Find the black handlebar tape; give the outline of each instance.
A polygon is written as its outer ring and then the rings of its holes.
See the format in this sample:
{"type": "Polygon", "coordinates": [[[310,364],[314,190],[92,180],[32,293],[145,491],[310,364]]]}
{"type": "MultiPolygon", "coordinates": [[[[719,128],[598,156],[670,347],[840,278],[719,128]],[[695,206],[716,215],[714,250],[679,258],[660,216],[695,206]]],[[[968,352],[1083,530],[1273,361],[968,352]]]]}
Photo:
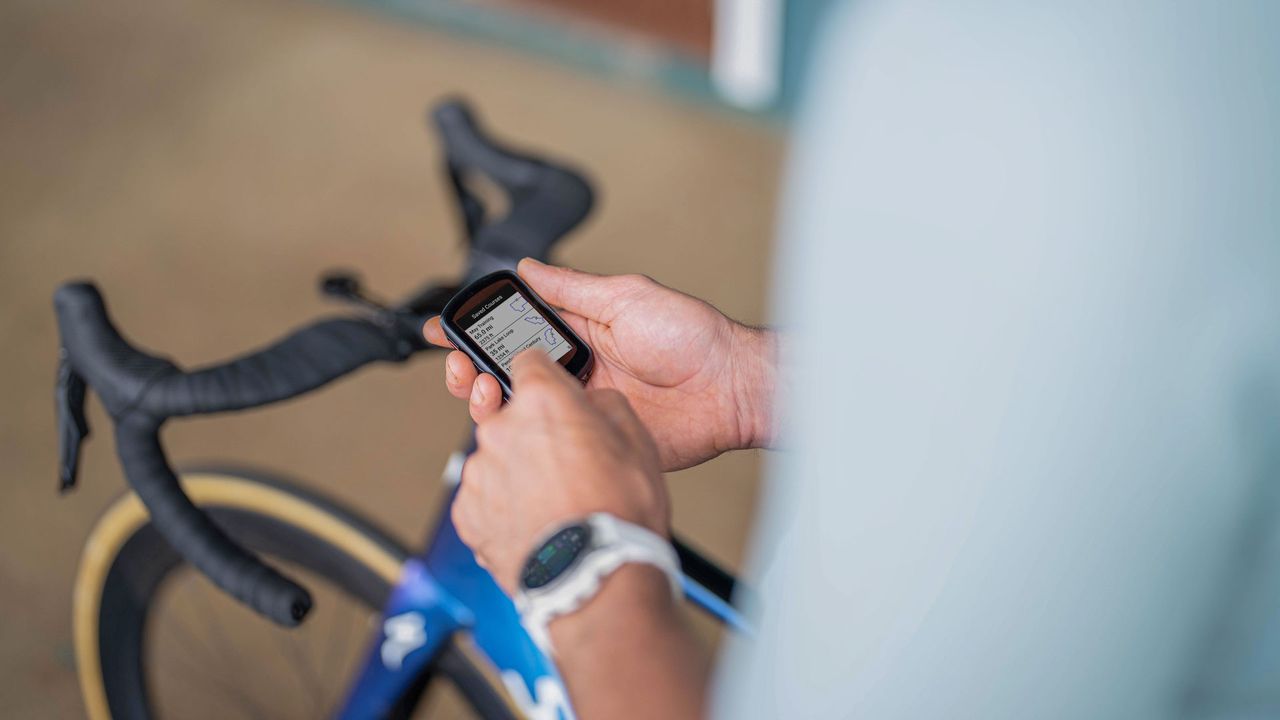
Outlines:
{"type": "Polygon", "coordinates": [[[117,452],[130,483],[149,511],[152,524],[178,553],[223,590],[261,614],[286,628],[298,625],[312,607],[311,597],[305,589],[267,565],[233,541],[201,510],[186,496],[168,463],[158,437],[160,423],[141,415],[132,415],[115,426],[117,452]]]}
{"type": "Polygon", "coordinates": [[[398,343],[392,330],[363,319],[333,318],[304,327],[270,346],[218,365],[157,379],[143,401],[148,410],[165,417],[221,412],[256,407],[294,397],[320,387],[372,362],[404,360],[413,350],[398,343]]]}
{"type": "Polygon", "coordinates": [[[117,420],[134,411],[158,418],[238,410],[272,403],[310,391],[374,361],[403,361],[413,350],[397,341],[394,330],[360,318],[336,318],[320,321],[301,329],[270,346],[217,365],[185,373],[170,361],[141,352],[123,339],[112,324],[98,290],[88,283],[66,284],[54,294],[62,342],[72,366],[101,397],[110,414],[117,420]]]}
{"type": "Polygon", "coordinates": [[[115,423],[117,450],[128,481],[145,504],[158,531],[187,560],[228,593],[279,624],[292,627],[304,618],[312,603],[306,590],[265,564],[231,540],[184,493],[165,456],[158,435],[161,424],[170,416],[240,409],[269,403],[311,390],[375,360],[400,360],[411,351],[396,343],[393,330],[364,320],[342,319],[323,321],[294,333],[274,345],[224,364],[186,374],[170,361],[144,353],[128,343],[113,326],[99,291],[88,283],[64,284],[55,294],[55,305],[66,362],[97,392],[115,423]]]}
{"type": "Polygon", "coordinates": [[[590,213],[594,200],[592,188],[580,171],[511,149],[494,140],[483,131],[468,108],[458,100],[439,104],[432,113],[432,118],[443,140],[451,172],[477,172],[486,176],[505,190],[510,198],[510,209],[505,217],[487,222],[477,229],[473,242],[473,248],[493,257],[517,259],[528,256],[545,259],[552,245],[575,227],[590,213]]]}
{"type": "Polygon", "coordinates": [[[543,163],[539,158],[505,147],[482,131],[471,110],[461,101],[453,100],[438,104],[432,111],[432,119],[443,140],[447,159],[467,169],[482,172],[509,193],[517,193],[527,188],[536,181],[538,171],[543,163]]]}
{"type": "Polygon", "coordinates": [[[130,345],[118,332],[111,321],[100,293],[92,284],[80,282],[64,284],[55,292],[54,303],[62,346],[65,352],[65,359],[71,366],[98,395],[110,415],[115,419],[125,415],[136,406],[147,388],[160,377],[180,373],[177,367],[166,359],[147,354],[130,345]]]}

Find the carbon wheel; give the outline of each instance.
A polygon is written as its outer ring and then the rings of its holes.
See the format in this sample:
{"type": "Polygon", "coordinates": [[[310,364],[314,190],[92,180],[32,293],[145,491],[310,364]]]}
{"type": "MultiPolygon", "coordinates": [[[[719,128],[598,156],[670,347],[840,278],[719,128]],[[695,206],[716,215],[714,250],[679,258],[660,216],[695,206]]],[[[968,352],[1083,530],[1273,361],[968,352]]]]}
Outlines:
{"type": "MultiPolygon", "coordinates": [[[[77,665],[86,708],[91,718],[316,718],[334,715],[374,636],[382,608],[409,552],[370,524],[329,501],[257,474],[221,471],[186,473],[182,481],[190,497],[236,540],[292,575],[312,592],[316,607],[301,628],[283,629],[236,603],[183,562],[152,526],[140,501],[131,495],[121,498],[104,514],[87,543],[76,582],[74,613],[77,665]]],[[[456,640],[448,644],[388,717],[515,719],[511,706],[456,640]]]]}

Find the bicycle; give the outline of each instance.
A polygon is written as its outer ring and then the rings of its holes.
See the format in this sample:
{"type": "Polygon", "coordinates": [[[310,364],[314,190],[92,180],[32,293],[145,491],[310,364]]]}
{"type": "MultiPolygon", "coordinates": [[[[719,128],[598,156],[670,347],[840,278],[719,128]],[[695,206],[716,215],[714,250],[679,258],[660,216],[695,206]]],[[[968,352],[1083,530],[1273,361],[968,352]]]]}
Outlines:
{"type": "MultiPolygon", "coordinates": [[[[270,473],[216,465],[173,472],[158,434],[169,418],[247,410],[303,395],[373,362],[400,362],[433,348],[422,339],[421,328],[465,282],[529,256],[546,259],[553,245],[589,215],[593,196],[588,180],[570,167],[504,146],[482,130],[465,104],[455,100],[438,105],[430,115],[446,150],[445,170],[462,218],[468,253],[466,274],[459,283],[430,283],[392,307],[371,300],[351,275],[331,275],[322,282],[323,293],[359,305],[360,314],[319,320],[264,348],[229,361],[190,371],[131,345],[117,330],[96,287],[86,282],[64,284],[54,295],[62,347],[56,385],[62,490],[75,487],[80,446],[89,434],[84,409],[88,389],[96,392],[114,424],[117,452],[132,490],[105,511],[86,544],[74,587],[74,643],[81,690],[90,718],[151,718],[173,705],[184,718],[206,710],[226,718],[229,707],[199,707],[172,687],[168,674],[198,650],[245,662],[216,635],[202,639],[185,627],[178,611],[165,615],[167,603],[193,609],[200,598],[200,632],[209,628],[220,596],[205,598],[199,581],[182,586],[183,568],[192,567],[251,612],[223,608],[254,627],[253,647],[301,637],[297,625],[330,630],[326,643],[374,618],[358,656],[333,646],[322,652],[294,647],[285,665],[309,702],[286,707],[291,712],[352,718],[408,718],[444,678],[464,704],[482,718],[573,718],[573,710],[554,664],[529,638],[511,602],[458,538],[448,510],[473,436],[451,457],[444,473],[446,500],[438,521],[415,552],[353,511],[270,473]],[[479,177],[505,192],[509,211],[495,219],[471,185],[479,177]],[[292,575],[324,594],[320,603],[292,575]]],[[[738,585],[734,577],[678,539],[673,539],[683,567],[686,598],[732,628],[748,630],[748,623],[730,601],[738,585]]],[[[274,717],[283,683],[263,673],[230,683],[198,664],[199,680],[226,692],[246,715],[274,717]],[[260,706],[241,697],[253,683],[267,687],[273,707],[260,706]]]]}

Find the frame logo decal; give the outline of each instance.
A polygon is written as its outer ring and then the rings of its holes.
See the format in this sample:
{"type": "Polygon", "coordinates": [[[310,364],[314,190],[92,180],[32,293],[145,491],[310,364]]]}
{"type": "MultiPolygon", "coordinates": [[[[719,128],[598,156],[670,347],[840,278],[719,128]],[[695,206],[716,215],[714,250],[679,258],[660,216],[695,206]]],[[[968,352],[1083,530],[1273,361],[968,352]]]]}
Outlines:
{"type": "Polygon", "coordinates": [[[394,672],[400,670],[404,659],[407,655],[425,645],[427,640],[425,617],[420,612],[411,611],[388,618],[383,627],[386,637],[381,645],[380,654],[383,665],[394,672]]]}
{"type": "Polygon", "coordinates": [[[570,705],[565,687],[558,679],[550,676],[539,676],[534,683],[534,695],[530,696],[524,679],[517,671],[506,670],[501,673],[503,681],[512,699],[529,720],[577,720],[570,705]]]}

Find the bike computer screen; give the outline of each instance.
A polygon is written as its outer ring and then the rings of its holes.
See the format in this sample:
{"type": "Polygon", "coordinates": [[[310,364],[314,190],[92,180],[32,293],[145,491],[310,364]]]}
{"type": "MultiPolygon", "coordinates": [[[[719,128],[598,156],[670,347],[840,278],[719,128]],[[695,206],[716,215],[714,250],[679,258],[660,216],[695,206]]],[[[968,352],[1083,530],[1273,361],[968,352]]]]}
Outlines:
{"type": "Polygon", "coordinates": [[[499,380],[505,398],[511,395],[510,369],[513,357],[526,350],[541,350],[584,383],[590,375],[593,359],[590,349],[537,294],[513,272],[503,270],[483,277],[462,290],[449,301],[441,315],[441,325],[450,341],[460,350],[467,354],[480,371],[492,374],[499,380]]]}

